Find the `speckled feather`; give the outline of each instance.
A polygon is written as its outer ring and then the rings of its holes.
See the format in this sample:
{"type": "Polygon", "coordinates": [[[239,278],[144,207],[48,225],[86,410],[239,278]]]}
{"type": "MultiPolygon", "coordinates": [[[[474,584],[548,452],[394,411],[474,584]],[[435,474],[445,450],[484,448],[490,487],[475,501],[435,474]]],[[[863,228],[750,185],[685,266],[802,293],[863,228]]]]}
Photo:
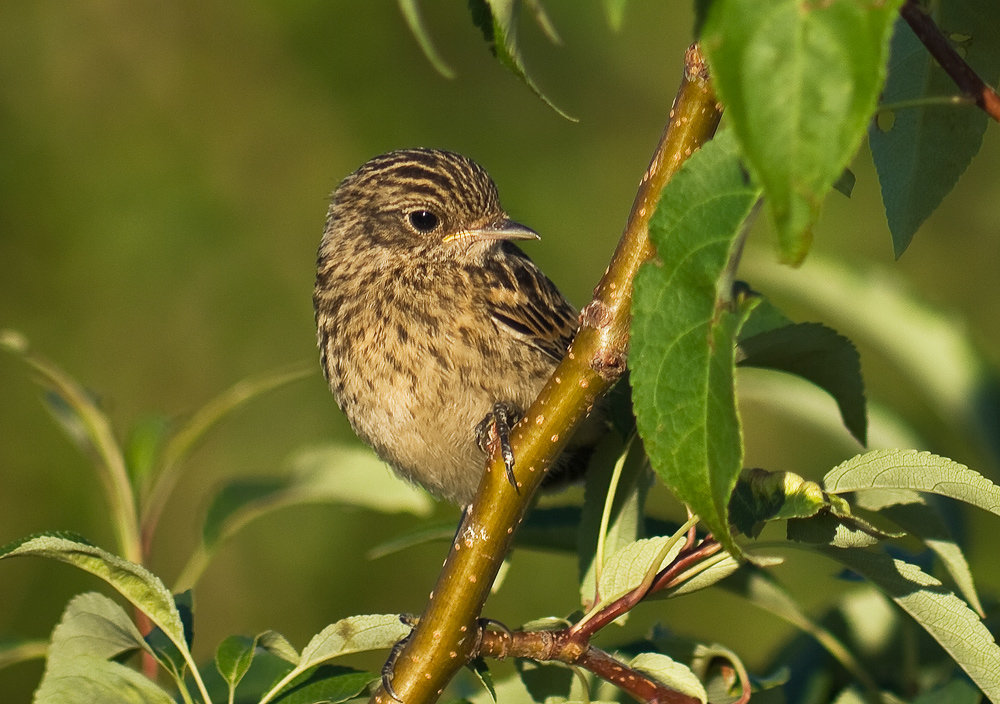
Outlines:
{"type": "Polygon", "coordinates": [[[476,428],[499,400],[521,415],[563,355],[578,325],[577,313],[548,278],[516,245],[493,232],[531,232],[510,221],[500,205],[495,185],[483,168],[461,155],[436,150],[414,149],[393,152],[373,158],[344,180],[333,194],[319,251],[314,301],[322,366],[335,397],[357,434],[400,474],[439,496],[466,506],[473,499],[486,459],[476,440],[476,428]],[[424,226],[436,219],[435,228],[420,230],[411,219],[424,226]]]}

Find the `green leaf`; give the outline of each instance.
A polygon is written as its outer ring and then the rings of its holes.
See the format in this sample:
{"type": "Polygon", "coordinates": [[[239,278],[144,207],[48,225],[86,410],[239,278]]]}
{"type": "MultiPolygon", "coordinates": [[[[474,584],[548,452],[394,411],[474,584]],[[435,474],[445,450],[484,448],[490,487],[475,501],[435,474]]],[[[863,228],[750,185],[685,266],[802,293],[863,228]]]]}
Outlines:
{"type": "MultiPolygon", "coordinates": [[[[980,148],[989,117],[971,102],[946,101],[946,96],[958,96],[958,89],[904,21],[899,20],[893,37],[889,73],[882,98],[885,110],[871,126],[869,141],[880,184],[895,255],[901,257],[919,227],[950,191],[980,148]]],[[[973,2],[959,0],[936,4],[937,23],[958,47],[964,58],[987,83],[995,83],[1000,74],[1000,6],[994,2],[973,2]]]]}
{"type": "Polygon", "coordinates": [[[99,407],[90,393],[64,371],[47,360],[31,353],[27,341],[15,331],[0,330],[0,347],[18,356],[38,374],[42,383],[50,392],[47,398],[57,420],[81,450],[93,460],[110,509],[119,549],[127,557],[137,560],[141,558],[138,518],[133,491],[123,453],[108,417],[99,407]]]}
{"type": "Polygon", "coordinates": [[[860,144],[882,87],[892,26],[902,0],[844,0],[817,3],[810,0],[718,0],[710,5],[703,29],[702,46],[708,58],[715,86],[749,167],[764,190],[777,231],[782,260],[800,263],[810,247],[811,230],[826,194],[841,175],[860,144]]]}
{"type": "Polygon", "coordinates": [[[172,596],[160,580],[147,569],[80,540],[72,538],[60,533],[44,533],[0,548],[0,559],[23,556],[47,557],[72,565],[99,577],[112,586],[135,606],[142,611],[180,647],[184,642],[184,628],[172,596]]]}
{"type": "Polygon", "coordinates": [[[216,668],[227,684],[232,692],[249,669],[254,657],[256,646],[256,638],[235,635],[225,638],[217,649],[215,657],[216,668]]]}
{"type": "Polygon", "coordinates": [[[732,495],[730,503],[730,517],[737,530],[750,537],[757,537],[767,521],[813,517],[821,511],[834,509],[841,513],[850,513],[843,499],[828,496],[819,484],[804,479],[800,476],[789,472],[770,472],[757,468],[743,472],[732,495]]]}
{"type": "Polygon", "coordinates": [[[586,607],[591,606],[596,592],[596,586],[607,556],[640,538],[644,525],[644,505],[651,479],[640,443],[632,442],[623,446],[609,433],[609,439],[600,445],[586,475],[583,510],[577,525],[577,547],[581,603],[586,607]],[[609,456],[616,448],[619,454],[616,462],[609,456]]]}
{"type": "Polygon", "coordinates": [[[859,354],[853,344],[835,331],[819,323],[799,323],[764,332],[740,341],[740,348],[744,355],[739,365],[771,369],[797,375],[817,385],[831,395],[836,401],[845,425],[862,446],[867,441],[867,414],[859,354]]]}
{"type": "Polygon", "coordinates": [[[87,543],[59,533],[50,533],[31,537],[0,548],[0,559],[23,556],[47,557],[72,565],[101,578],[116,590],[138,609],[147,615],[177,649],[189,667],[204,698],[208,698],[186,642],[184,625],[172,595],[158,578],[145,568],[87,543]]]}
{"type": "Polygon", "coordinates": [[[603,0],[603,5],[605,14],[608,24],[614,32],[620,31],[623,25],[627,0],[603,0]]]}
{"type": "Polygon", "coordinates": [[[104,704],[176,704],[175,700],[166,692],[139,672],[120,663],[89,656],[81,656],[70,661],[46,678],[35,693],[33,704],[93,704],[97,702],[104,704]]]}
{"type": "Polygon", "coordinates": [[[359,506],[386,513],[407,512],[426,517],[433,509],[433,502],[426,494],[394,476],[389,468],[369,450],[356,445],[332,444],[299,451],[290,459],[291,471],[287,476],[235,480],[227,485],[218,493],[210,506],[203,531],[204,542],[210,546],[231,535],[251,521],[267,513],[298,504],[325,503],[359,506]]]}
{"type": "MultiPolygon", "coordinates": [[[[469,6],[473,21],[482,31],[495,57],[546,104],[565,119],[576,122],[575,118],[559,108],[544,94],[527,72],[517,39],[518,21],[522,4],[522,0],[469,0],[469,6]]],[[[536,17],[543,29],[551,38],[554,34],[551,25],[538,2],[532,4],[536,12],[536,17]]]]}
{"type": "Polygon", "coordinates": [[[939,512],[919,493],[908,490],[884,490],[875,489],[858,492],[855,504],[867,510],[875,511],[924,543],[938,558],[949,574],[961,594],[977,612],[980,616],[985,617],[985,612],[978,596],[970,568],[964,554],[952,536],[939,512]]]}
{"type": "Polygon", "coordinates": [[[941,583],[912,564],[893,559],[881,552],[861,549],[843,550],[824,547],[821,552],[867,578],[894,601],[933,637],[992,701],[1000,701],[1000,650],[992,635],[975,613],[958,597],[942,587],[941,583]]]}
{"type": "MultiPolygon", "coordinates": [[[[848,336],[862,347],[877,350],[887,365],[896,371],[935,417],[923,423],[921,430],[938,445],[946,446],[958,442],[970,442],[980,451],[989,452],[995,461],[1000,461],[1000,386],[997,373],[971,341],[966,321],[950,312],[933,308],[884,269],[861,271],[813,256],[800,273],[747,258],[744,269],[756,284],[774,296],[795,301],[848,336]]],[[[912,407],[919,404],[910,403],[899,411],[913,414],[912,407]]]]}
{"type": "Polygon", "coordinates": [[[74,597],[67,606],[60,622],[53,631],[45,672],[34,699],[37,704],[69,704],[99,702],[139,704],[164,704],[174,702],[167,693],[143,675],[112,660],[138,650],[150,651],[138,630],[121,607],[106,596],[96,593],[85,593],[74,597]]]}
{"type": "Polygon", "coordinates": [[[130,478],[134,486],[141,486],[147,481],[156,464],[170,427],[170,423],[166,417],[159,415],[152,415],[142,419],[132,427],[125,445],[125,456],[130,478]]]}
{"type": "Polygon", "coordinates": [[[731,274],[743,224],[759,196],[759,190],[746,180],[731,133],[723,132],[688,159],[666,187],[649,229],[658,253],[657,261],[644,264],[635,278],[632,351],[629,360],[637,425],[654,470],[681,501],[689,505],[727,550],[740,554],[730,534],[727,512],[729,498],[742,466],[742,440],[733,387],[736,336],[755,300],[731,300],[731,274]]]}
{"type": "Polygon", "coordinates": [[[684,534],[669,536],[661,536],[639,540],[622,547],[609,557],[601,574],[599,589],[602,604],[606,604],[633,591],[651,576],[673,561],[684,545],[684,534]]]}
{"type": "Polygon", "coordinates": [[[303,673],[336,657],[369,650],[390,648],[410,632],[410,627],[402,623],[398,615],[367,615],[348,617],[328,626],[310,640],[303,650],[298,663],[260,700],[260,704],[272,701],[280,694],[287,691],[287,687],[303,673]]]}
{"type": "Polygon", "coordinates": [[[946,496],[983,509],[1000,516],[1000,487],[977,472],[955,461],[923,451],[890,449],[886,450],[877,450],[853,457],[834,468],[823,478],[823,485],[828,492],[836,494],[863,490],[873,488],[907,489],[946,496]]]}
{"type": "Polygon", "coordinates": [[[370,451],[356,445],[329,445],[300,451],[291,458],[291,472],[283,476],[239,478],[224,486],[214,497],[209,507],[203,528],[201,544],[185,566],[177,580],[177,589],[190,588],[195,584],[208,564],[210,556],[223,540],[229,538],[255,519],[278,510],[298,505],[319,503],[352,505],[388,513],[405,511],[426,517],[433,509],[433,501],[426,493],[394,477],[389,468],[370,451]]]}
{"type": "Polygon", "coordinates": [[[48,644],[45,640],[35,639],[31,640],[23,639],[12,640],[2,639],[0,643],[0,669],[31,660],[43,659],[47,656],[48,644]]]}
{"type": "Polygon", "coordinates": [[[456,76],[454,72],[437,51],[423,21],[417,0],[398,0],[400,11],[423,52],[432,65],[444,78],[452,79],[456,76]]]}
{"type": "Polygon", "coordinates": [[[638,654],[629,663],[630,667],[645,673],[674,690],[693,698],[705,704],[708,696],[701,682],[689,667],[672,659],[668,656],[660,653],[647,652],[638,654]]]}
{"type": "Polygon", "coordinates": [[[320,668],[304,682],[296,686],[275,700],[277,704],[337,704],[354,698],[373,682],[379,679],[374,673],[347,668],[325,666],[320,668]]]}

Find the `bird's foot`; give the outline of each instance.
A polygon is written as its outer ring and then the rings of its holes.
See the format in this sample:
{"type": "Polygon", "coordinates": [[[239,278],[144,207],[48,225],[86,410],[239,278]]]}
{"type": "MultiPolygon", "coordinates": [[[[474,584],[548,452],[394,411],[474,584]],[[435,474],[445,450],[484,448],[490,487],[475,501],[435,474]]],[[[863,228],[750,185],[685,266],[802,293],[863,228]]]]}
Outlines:
{"type": "MultiPolygon", "coordinates": [[[[412,632],[394,644],[381,670],[381,684],[386,693],[394,700],[398,702],[403,701],[393,687],[391,682],[394,672],[395,664],[403,648],[412,636],[412,632]]],[[[420,618],[412,614],[399,614],[400,621],[411,628],[415,626],[420,618]]]]}
{"type": "Polygon", "coordinates": [[[505,465],[506,477],[513,488],[518,492],[518,487],[513,473],[514,465],[514,455],[510,442],[510,431],[519,418],[519,414],[508,404],[503,402],[496,402],[491,411],[480,423],[476,429],[476,437],[479,445],[490,457],[494,454],[498,446],[505,465]]]}

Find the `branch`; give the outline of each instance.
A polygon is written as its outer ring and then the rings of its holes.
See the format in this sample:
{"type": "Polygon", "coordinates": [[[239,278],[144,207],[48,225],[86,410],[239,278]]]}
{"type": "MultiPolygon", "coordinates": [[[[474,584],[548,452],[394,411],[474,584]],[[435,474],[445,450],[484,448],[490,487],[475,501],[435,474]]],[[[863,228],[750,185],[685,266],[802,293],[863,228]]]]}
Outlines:
{"type": "MultiPolygon", "coordinates": [[[[665,183],[687,158],[714,134],[721,115],[699,48],[695,45],[686,52],[684,76],[671,110],[669,122],[640,185],[626,228],[608,269],[595,290],[595,297],[581,312],[581,328],[560,365],[510,436],[517,463],[514,470],[517,492],[507,482],[502,459],[495,457],[488,463],[474,503],[466,513],[422,617],[395,660],[392,687],[406,704],[423,704],[435,701],[455,673],[478,651],[480,629],[477,620],[504,556],[545,472],[594,403],[624,373],[628,342],[633,279],[640,265],[655,253],[648,236],[648,224],[665,183]]],[[[391,704],[393,700],[381,686],[373,695],[372,702],[391,704]]]]}
{"type": "Polygon", "coordinates": [[[626,665],[607,653],[593,646],[578,647],[568,630],[503,633],[488,631],[483,633],[480,648],[480,654],[502,659],[508,657],[529,658],[536,661],[557,661],[584,668],[615,685],[639,701],[661,704],[695,704],[698,699],[671,689],[643,672],[626,665]]]}
{"type": "Polygon", "coordinates": [[[995,120],[1000,121],[1000,95],[976,73],[952,46],[928,13],[914,0],[907,0],[900,9],[900,14],[937,62],[955,83],[962,93],[975,102],[978,107],[995,120]]]}

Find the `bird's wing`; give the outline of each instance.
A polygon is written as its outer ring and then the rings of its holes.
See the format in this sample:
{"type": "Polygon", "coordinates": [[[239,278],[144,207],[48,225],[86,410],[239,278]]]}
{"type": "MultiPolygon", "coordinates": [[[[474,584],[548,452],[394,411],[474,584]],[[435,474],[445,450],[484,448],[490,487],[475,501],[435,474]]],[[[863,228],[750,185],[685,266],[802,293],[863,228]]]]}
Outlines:
{"type": "Polygon", "coordinates": [[[502,247],[504,256],[498,260],[498,266],[491,267],[496,279],[490,290],[488,298],[489,313],[497,326],[557,360],[563,357],[578,327],[578,313],[564,298],[556,287],[527,256],[511,243],[505,243],[502,247]]]}

